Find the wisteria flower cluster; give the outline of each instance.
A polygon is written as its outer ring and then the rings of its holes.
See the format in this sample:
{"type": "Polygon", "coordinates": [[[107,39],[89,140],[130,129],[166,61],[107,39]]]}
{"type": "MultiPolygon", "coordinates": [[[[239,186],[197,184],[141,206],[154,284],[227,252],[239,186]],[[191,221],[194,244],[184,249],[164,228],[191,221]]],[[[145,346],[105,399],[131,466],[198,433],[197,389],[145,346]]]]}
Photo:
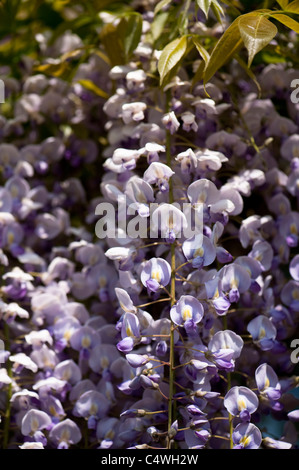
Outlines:
{"type": "MultiPolygon", "coordinates": [[[[299,71],[285,63],[257,66],[256,79],[262,89],[259,95],[254,81],[235,60],[228,67],[229,73],[217,74],[208,84],[192,80],[189,62],[183,63],[164,87],[159,86],[158,63],[162,50],[151,39],[159,25],[153,11],[157,2],[135,1],[133,6],[142,19],[141,37],[129,60],[113,65],[102,52],[84,55],[82,37],[67,30],[54,41],[45,34],[38,34],[39,52],[50,68],[37,70],[29,57],[23,57],[23,78],[17,81],[8,67],[2,70],[8,102],[3,104],[0,121],[0,266],[2,280],[0,306],[1,335],[0,370],[1,448],[20,449],[285,449],[298,448],[298,362],[296,354],[299,314],[299,106],[290,99],[292,79],[299,78],[299,71]],[[52,72],[64,55],[69,60],[78,53],[81,61],[68,81],[52,72]]],[[[204,12],[198,11],[191,32],[218,37],[219,22],[206,27],[204,12]]],[[[112,12],[101,14],[102,29],[119,23],[112,12]]],[[[288,32],[288,41],[295,48],[297,38],[288,32]]]]}

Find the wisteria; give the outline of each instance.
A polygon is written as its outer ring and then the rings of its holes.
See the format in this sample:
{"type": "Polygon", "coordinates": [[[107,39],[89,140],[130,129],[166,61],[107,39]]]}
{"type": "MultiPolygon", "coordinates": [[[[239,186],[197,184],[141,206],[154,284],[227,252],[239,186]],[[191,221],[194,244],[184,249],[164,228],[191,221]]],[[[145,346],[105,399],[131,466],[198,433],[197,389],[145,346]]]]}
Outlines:
{"type": "MultiPolygon", "coordinates": [[[[277,30],[266,43],[254,45],[255,53],[249,48],[244,21],[249,14],[246,2],[138,1],[95,3],[88,9],[83,1],[47,7],[60,22],[56,29],[45,20],[47,9],[32,21],[32,48],[20,49],[20,35],[9,38],[16,59],[1,65],[1,77],[5,86],[5,102],[0,105],[0,265],[2,281],[0,303],[0,446],[4,449],[98,449],[102,450],[294,449],[298,448],[299,256],[299,106],[294,97],[294,81],[299,81],[298,48],[299,2],[266,2],[258,6],[273,14],[262,18],[277,30]],[[217,42],[240,15],[242,50],[224,63],[218,56],[217,42]],[[278,14],[297,24],[287,24],[278,14]],[[215,55],[219,66],[212,65],[215,55]]],[[[30,2],[23,1],[24,16],[30,2]]],[[[253,15],[247,21],[255,27],[253,15]]]]}

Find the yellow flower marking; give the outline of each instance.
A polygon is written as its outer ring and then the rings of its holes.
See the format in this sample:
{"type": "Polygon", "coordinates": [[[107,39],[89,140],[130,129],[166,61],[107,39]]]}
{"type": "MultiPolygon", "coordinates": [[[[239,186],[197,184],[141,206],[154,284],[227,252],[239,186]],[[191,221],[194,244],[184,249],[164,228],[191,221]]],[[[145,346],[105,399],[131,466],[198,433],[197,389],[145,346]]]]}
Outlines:
{"type": "Polygon", "coordinates": [[[60,438],[60,442],[68,442],[70,438],[70,433],[69,429],[65,428],[62,432],[60,438]]]}
{"type": "Polygon", "coordinates": [[[291,234],[296,235],[298,235],[298,231],[296,226],[293,222],[290,226],[290,230],[291,234]]]}
{"type": "Polygon", "coordinates": [[[66,330],[63,336],[63,338],[67,341],[69,341],[72,335],[72,331],[70,330],[66,330]]]}
{"type": "Polygon", "coordinates": [[[197,203],[205,203],[207,198],[207,194],[204,190],[203,192],[201,192],[198,198],[197,203]]]}
{"type": "Polygon", "coordinates": [[[295,300],[299,300],[299,291],[296,287],[294,290],[293,288],[292,295],[293,299],[295,300]]]}
{"type": "Polygon", "coordinates": [[[230,285],[231,289],[235,288],[237,289],[238,287],[239,281],[235,278],[233,278],[230,283],[230,285]]]}
{"type": "Polygon", "coordinates": [[[238,404],[238,409],[240,412],[248,407],[247,406],[245,399],[243,397],[239,397],[237,402],[238,404]]]}
{"type": "Polygon", "coordinates": [[[38,431],[39,427],[39,422],[37,418],[33,418],[31,422],[31,429],[32,433],[36,433],[34,432],[38,431]]]}
{"type": "Polygon", "coordinates": [[[151,277],[152,279],[157,281],[159,284],[161,280],[161,273],[159,269],[153,269],[151,273],[151,277]]]}
{"type": "Polygon", "coordinates": [[[134,336],[133,335],[133,333],[131,328],[129,324],[126,326],[126,333],[128,337],[134,336]]]}
{"type": "Polygon", "coordinates": [[[249,445],[249,444],[251,440],[251,438],[250,437],[245,435],[240,441],[240,444],[243,444],[245,448],[246,447],[249,445]]]}
{"type": "Polygon", "coordinates": [[[107,357],[105,356],[101,358],[101,367],[104,369],[108,368],[109,364],[109,361],[107,357]]]}
{"type": "Polygon", "coordinates": [[[106,433],[105,438],[106,439],[112,440],[114,438],[115,434],[116,433],[112,430],[110,430],[106,433]]]}
{"type": "Polygon", "coordinates": [[[263,339],[266,335],[266,332],[264,328],[262,327],[261,326],[259,333],[259,339],[263,339]]]}
{"type": "Polygon", "coordinates": [[[168,218],[168,226],[171,230],[172,229],[174,225],[174,221],[173,214],[171,211],[168,218]]]}
{"type": "Polygon", "coordinates": [[[192,310],[189,306],[185,306],[182,311],[182,316],[184,321],[185,321],[192,318],[192,310]]]}
{"type": "Polygon", "coordinates": [[[196,249],[194,253],[194,257],[202,257],[204,253],[204,251],[202,247],[200,247],[196,249]]]}
{"type": "Polygon", "coordinates": [[[92,404],[89,411],[90,415],[96,415],[96,414],[98,410],[98,405],[96,403],[92,403],[92,404]]]}
{"type": "Polygon", "coordinates": [[[99,285],[101,288],[106,287],[107,283],[107,281],[106,277],[102,276],[99,278],[99,285]]]}
{"type": "Polygon", "coordinates": [[[15,238],[13,232],[9,232],[8,235],[8,244],[11,245],[13,243],[15,238]]]}
{"type": "Polygon", "coordinates": [[[90,336],[83,336],[82,341],[81,339],[81,344],[83,348],[88,348],[90,346],[91,342],[90,338],[88,337],[90,336]]]}

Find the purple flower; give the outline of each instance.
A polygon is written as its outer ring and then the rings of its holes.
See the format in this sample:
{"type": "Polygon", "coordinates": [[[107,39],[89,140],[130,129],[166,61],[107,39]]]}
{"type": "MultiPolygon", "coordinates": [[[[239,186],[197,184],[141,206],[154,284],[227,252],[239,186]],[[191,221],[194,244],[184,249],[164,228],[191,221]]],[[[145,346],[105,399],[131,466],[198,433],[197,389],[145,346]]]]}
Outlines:
{"type": "Polygon", "coordinates": [[[48,414],[42,411],[35,409],[31,409],[23,416],[21,427],[21,431],[24,436],[33,436],[36,432],[46,428],[51,425],[51,419],[48,414]]]}
{"type": "Polygon", "coordinates": [[[291,261],[290,263],[289,270],[292,277],[295,281],[299,281],[299,255],[297,254],[291,261]]]}
{"type": "Polygon", "coordinates": [[[119,359],[120,355],[114,344],[98,344],[92,349],[89,360],[89,366],[94,372],[102,374],[104,376],[108,376],[104,374],[107,374],[110,370],[112,366],[113,368],[113,363],[119,359]]]}
{"type": "Polygon", "coordinates": [[[80,441],[82,437],[81,432],[77,424],[72,420],[68,418],[55,425],[54,425],[49,434],[49,440],[55,444],[56,444],[58,449],[68,449],[70,445],[76,444],[80,441]]]}
{"type": "Polygon", "coordinates": [[[293,310],[293,311],[298,312],[299,310],[299,281],[291,280],[286,283],[283,288],[281,292],[281,298],[282,302],[293,310]]]}
{"type": "Polygon", "coordinates": [[[259,315],[249,322],[247,326],[247,330],[251,335],[254,342],[263,350],[268,350],[273,348],[275,339],[277,334],[277,330],[275,326],[269,318],[263,315],[259,315]]]}
{"type": "Polygon", "coordinates": [[[175,172],[168,166],[160,162],[152,162],[144,173],[143,177],[146,183],[155,184],[158,186],[161,192],[167,192],[169,188],[168,182],[171,177],[175,172]]]}
{"type": "Polygon", "coordinates": [[[246,292],[249,288],[251,284],[251,280],[247,270],[238,264],[234,263],[235,264],[224,266],[220,271],[220,275],[222,287],[223,291],[228,293],[228,298],[231,303],[238,301],[241,293],[246,292]]]}
{"type": "Polygon", "coordinates": [[[231,303],[227,298],[222,291],[222,287],[221,280],[217,277],[205,282],[205,286],[207,298],[208,300],[209,298],[217,314],[221,316],[226,314],[231,304],[231,303]]]}
{"type": "Polygon", "coordinates": [[[242,421],[250,421],[250,416],[257,410],[259,403],[258,396],[257,398],[256,394],[246,387],[242,386],[233,386],[227,393],[224,398],[224,405],[227,410],[231,415],[235,416],[239,416],[242,421]]]}
{"type": "Polygon", "coordinates": [[[153,190],[149,183],[138,177],[134,176],[135,177],[130,178],[126,185],[125,194],[129,199],[129,204],[134,204],[137,208],[139,216],[144,217],[148,217],[150,213],[149,204],[154,201],[154,195],[153,190]]]}
{"type": "Polygon", "coordinates": [[[192,149],[189,149],[185,151],[178,154],[176,158],[176,161],[180,162],[181,166],[181,170],[183,174],[189,174],[189,173],[194,171],[197,166],[197,159],[192,149]]]}
{"type": "Polygon", "coordinates": [[[170,316],[173,322],[177,325],[184,325],[191,320],[196,324],[200,322],[203,318],[204,310],[203,305],[194,297],[190,295],[182,295],[176,304],[171,308],[170,312],[170,316]]]}
{"type": "Polygon", "coordinates": [[[216,332],[209,342],[208,347],[210,351],[214,352],[223,349],[230,349],[234,351],[233,355],[233,359],[240,357],[244,343],[241,337],[234,332],[230,330],[220,331],[216,332]]]}
{"type": "Polygon", "coordinates": [[[171,270],[170,266],[168,262],[161,258],[153,258],[145,263],[141,272],[140,278],[143,285],[148,288],[149,291],[155,292],[163,286],[165,287],[169,284],[171,275],[171,270]]]}
{"type": "Polygon", "coordinates": [[[281,386],[278,380],[277,375],[271,366],[266,363],[262,363],[256,370],[255,373],[255,380],[260,394],[265,397],[272,401],[276,401],[280,399],[281,395],[281,386]]]}
{"type": "Polygon", "coordinates": [[[80,417],[80,416],[85,418],[94,417],[98,419],[103,418],[107,413],[110,407],[110,403],[106,397],[101,393],[96,390],[90,390],[82,394],[78,399],[75,404],[73,411],[74,416],[80,417]]]}
{"type": "Polygon", "coordinates": [[[137,309],[134,305],[129,295],[124,289],[120,288],[115,288],[115,293],[116,295],[121,308],[125,313],[137,313],[137,309]]]}
{"type": "Polygon", "coordinates": [[[122,320],[121,325],[121,332],[122,340],[116,345],[120,352],[129,353],[133,348],[140,340],[140,325],[137,316],[131,313],[125,313],[122,320]]]}
{"type": "Polygon", "coordinates": [[[216,257],[216,250],[213,244],[209,238],[204,235],[196,234],[191,238],[184,241],[182,248],[184,254],[187,260],[192,262],[191,263],[194,268],[199,268],[212,264],[216,257]]]}
{"type": "Polygon", "coordinates": [[[281,218],[279,228],[279,232],[285,239],[289,247],[297,247],[298,243],[299,227],[299,213],[294,211],[291,211],[291,212],[287,214],[283,217],[281,218]]]}
{"type": "Polygon", "coordinates": [[[151,218],[151,237],[156,238],[158,237],[158,233],[160,230],[161,237],[166,239],[167,242],[173,243],[176,238],[180,238],[188,227],[187,219],[184,213],[176,206],[171,204],[163,203],[157,208],[153,211],[151,218]]]}
{"type": "Polygon", "coordinates": [[[169,130],[171,134],[174,134],[177,130],[179,128],[180,124],[176,117],[175,113],[172,111],[163,116],[162,118],[162,122],[166,128],[167,129],[169,130]]]}
{"type": "Polygon", "coordinates": [[[254,424],[250,423],[241,423],[236,426],[233,432],[232,438],[233,436],[234,449],[257,449],[260,447],[262,440],[262,435],[260,431],[254,424]]]}
{"type": "Polygon", "coordinates": [[[210,439],[211,435],[209,425],[204,425],[198,429],[194,430],[191,429],[184,431],[184,435],[186,442],[187,445],[189,449],[200,449],[204,448],[208,440],[210,439]]]}
{"type": "Polygon", "coordinates": [[[83,326],[76,329],[73,333],[70,339],[70,344],[72,348],[80,352],[80,356],[85,359],[88,359],[90,356],[90,352],[96,345],[101,343],[100,337],[91,327],[83,326]]]}
{"type": "Polygon", "coordinates": [[[277,440],[267,436],[263,440],[263,446],[267,448],[268,449],[288,449],[292,448],[292,443],[283,441],[284,440],[277,440]]]}
{"type": "Polygon", "coordinates": [[[36,233],[39,238],[44,239],[51,240],[58,236],[59,233],[61,232],[62,228],[60,220],[53,215],[49,213],[45,213],[37,216],[36,221],[36,233]]]}
{"type": "Polygon", "coordinates": [[[53,375],[58,378],[66,381],[73,385],[80,381],[82,377],[82,374],[80,369],[78,365],[71,359],[65,359],[67,360],[61,362],[56,365],[54,371],[53,375]]]}
{"type": "Polygon", "coordinates": [[[207,205],[205,206],[211,205],[219,201],[219,192],[215,184],[207,179],[202,178],[202,179],[196,181],[190,184],[188,188],[187,193],[189,199],[191,203],[195,208],[201,205],[207,205]]]}

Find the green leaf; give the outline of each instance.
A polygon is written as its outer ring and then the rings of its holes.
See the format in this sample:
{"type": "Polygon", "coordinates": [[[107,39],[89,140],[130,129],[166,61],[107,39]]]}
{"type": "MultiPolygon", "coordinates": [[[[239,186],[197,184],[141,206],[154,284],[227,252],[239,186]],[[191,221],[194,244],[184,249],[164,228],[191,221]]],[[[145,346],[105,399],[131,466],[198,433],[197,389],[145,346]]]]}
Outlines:
{"type": "Polygon", "coordinates": [[[293,13],[298,13],[299,15],[299,0],[294,0],[296,1],[293,1],[286,6],[286,12],[293,13]]]}
{"type": "Polygon", "coordinates": [[[182,36],[181,38],[177,38],[166,46],[163,50],[159,59],[158,64],[158,69],[160,76],[160,83],[161,85],[166,75],[172,70],[175,65],[177,65],[184,55],[187,49],[187,36],[182,36]]]}
{"type": "Polygon", "coordinates": [[[276,19],[289,28],[297,33],[299,33],[299,23],[288,16],[284,14],[272,14],[274,15],[270,15],[275,19],[276,19]]]}
{"type": "Polygon", "coordinates": [[[206,84],[223,65],[242,47],[242,41],[238,25],[239,19],[238,17],[229,27],[224,33],[218,41],[212,52],[209,60],[206,66],[204,73],[204,84],[206,84]]]}
{"type": "Polygon", "coordinates": [[[161,12],[160,14],[155,17],[151,25],[150,32],[152,38],[154,42],[156,42],[162,34],[169,16],[168,12],[161,12]]]}
{"type": "Polygon", "coordinates": [[[277,2],[283,10],[284,8],[285,10],[285,8],[288,4],[289,0],[277,0],[277,2]]]}
{"type": "Polygon", "coordinates": [[[138,46],[142,32],[142,16],[138,13],[133,12],[124,15],[121,19],[117,27],[117,33],[123,45],[123,49],[125,53],[125,56],[127,60],[136,48],[138,46]]]}
{"type": "Polygon", "coordinates": [[[192,40],[196,48],[200,55],[203,59],[206,64],[207,64],[210,58],[210,56],[208,52],[201,44],[198,37],[196,35],[192,35],[192,40]]]}
{"type": "Polygon", "coordinates": [[[160,10],[166,6],[171,3],[172,0],[161,0],[156,6],[154,10],[154,14],[156,15],[160,10]]]}
{"type": "Polygon", "coordinates": [[[81,79],[77,81],[80,84],[85,88],[90,91],[91,91],[98,96],[103,97],[101,98],[108,99],[109,97],[109,95],[103,90],[96,85],[90,80],[86,79],[81,79]]]}
{"type": "Polygon", "coordinates": [[[208,14],[212,1],[213,0],[196,0],[196,2],[198,6],[204,13],[207,19],[208,16],[208,14]]]}
{"type": "Polygon", "coordinates": [[[267,19],[261,15],[257,16],[248,16],[244,15],[239,18],[238,26],[241,36],[246,47],[248,51],[248,67],[250,67],[252,63],[254,56],[267,45],[268,45],[278,32],[276,26],[267,19]]]}
{"type": "Polygon", "coordinates": [[[111,23],[107,23],[102,29],[100,35],[100,39],[105,49],[107,55],[112,66],[125,64],[125,59],[124,54],[123,45],[118,34],[117,27],[111,23]]]}
{"type": "Polygon", "coordinates": [[[211,8],[218,21],[219,21],[221,24],[222,20],[221,16],[224,16],[225,14],[223,9],[220,5],[216,0],[212,0],[212,3],[211,8]]]}
{"type": "Polygon", "coordinates": [[[61,78],[65,78],[67,74],[70,70],[70,66],[68,62],[64,62],[58,61],[55,63],[51,63],[40,65],[35,67],[34,70],[42,73],[46,75],[48,75],[61,78]]]}

